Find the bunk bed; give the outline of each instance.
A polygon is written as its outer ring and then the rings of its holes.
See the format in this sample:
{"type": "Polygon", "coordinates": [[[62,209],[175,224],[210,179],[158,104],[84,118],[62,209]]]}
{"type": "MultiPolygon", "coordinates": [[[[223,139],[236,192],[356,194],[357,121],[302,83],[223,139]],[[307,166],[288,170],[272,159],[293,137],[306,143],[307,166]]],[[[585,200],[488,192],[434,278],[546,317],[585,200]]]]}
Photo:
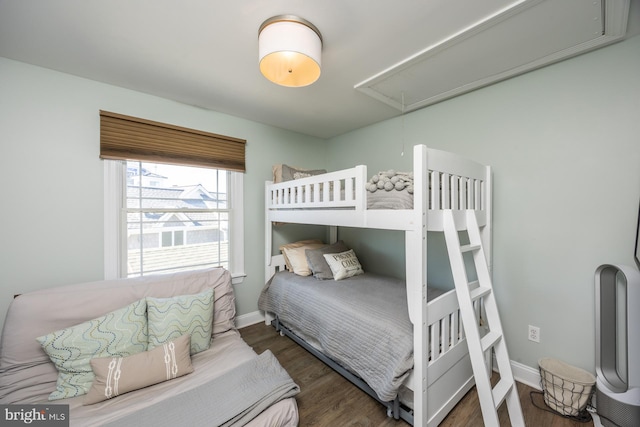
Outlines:
{"type": "MultiPolygon", "coordinates": [[[[437,426],[455,405],[475,383],[455,289],[430,299],[427,283],[427,231],[443,231],[446,223],[444,212],[452,219],[457,230],[466,230],[469,212],[474,214],[488,261],[490,259],[491,237],[491,168],[466,159],[454,154],[417,145],[413,151],[413,168],[412,209],[369,209],[367,199],[370,195],[367,168],[363,166],[277,183],[267,182],[265,194],[266,216],[266,262],[265,275],[268,287],[276,275],[287,275],[283,255],[272,255],[272,228],[275,223],[317,224],[329,226],[331,242],[337,241],[337,226],[397,230],[405,232],[406,274],[405,295],[412,336],[412,367],[404,378],[402,386],[394,400],[381,399],[365,380],[349,366],[343,366],[327,355],[313,339],[298,337],[295,324],[286,324],[276,313],[265,311],[265,321],[293,339],[386,406],[388,415],[402,419],[416,426],[437,426]]],[[[474,301],[474,309],[479,326],[483,323],[483,298],[474,301]]],[[[490,369],[490,357],[485,353],[485,366],[490,369]]]]}

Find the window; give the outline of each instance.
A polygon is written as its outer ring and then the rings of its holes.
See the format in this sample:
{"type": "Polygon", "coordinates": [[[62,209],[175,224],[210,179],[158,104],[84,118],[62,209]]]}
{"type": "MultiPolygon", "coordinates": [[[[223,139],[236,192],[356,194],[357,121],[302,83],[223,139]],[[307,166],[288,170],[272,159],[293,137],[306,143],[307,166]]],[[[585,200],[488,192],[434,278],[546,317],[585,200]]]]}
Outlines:
{"type": "Polygon", "coordinates": [[[105,279],[223,266],[229,270],[236,284],[244,278],[243,183],[246,140],[100,110],[100,158],[104,160],[105,279]]]}
{"type": "Polygon", "coordinates": [[[105,161],[105,276],[110,278],[121,277],[133,277],[221,266],[231,271],[235,284],[244,277],[243,267],[242,174],[225,170],[136,161],[105,161]]]}

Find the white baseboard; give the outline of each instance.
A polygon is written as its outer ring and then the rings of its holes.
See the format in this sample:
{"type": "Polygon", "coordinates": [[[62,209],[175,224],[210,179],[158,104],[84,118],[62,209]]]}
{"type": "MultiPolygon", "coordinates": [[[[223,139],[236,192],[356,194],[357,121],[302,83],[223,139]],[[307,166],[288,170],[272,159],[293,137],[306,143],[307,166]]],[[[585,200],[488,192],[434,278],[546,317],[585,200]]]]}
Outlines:
{"type": "Polygon", "coordinates": [[[238,316],[236,316],[235,320],[236,328],[240,329],[241,328],[252,325],[257,323],[264,322],[265,319],[263,314],[259,311],[249,313],[238,316]]]}
{"type": "MultiPolygon", "coordinates": [[[[526,385],[531,387],[539,391],[542,391],[540,383],[541,379],[540,374],[538,369],[535,369],[512,360],[511,362],[511,367],[515,380],[526,385]]],[[[492,364],[493,367],[497,367],[497,363],[494,354],[492,364]]]]}
{"type": "Polygon", "coordinates": [[[535,369],[517,362],[511,361],[512,370],[514,375],[514,377],[517,381],[527,385],[539,391],[543,390],[542,389],[540,384],[541,380],[540,374],[538,369],[535,369]]]}

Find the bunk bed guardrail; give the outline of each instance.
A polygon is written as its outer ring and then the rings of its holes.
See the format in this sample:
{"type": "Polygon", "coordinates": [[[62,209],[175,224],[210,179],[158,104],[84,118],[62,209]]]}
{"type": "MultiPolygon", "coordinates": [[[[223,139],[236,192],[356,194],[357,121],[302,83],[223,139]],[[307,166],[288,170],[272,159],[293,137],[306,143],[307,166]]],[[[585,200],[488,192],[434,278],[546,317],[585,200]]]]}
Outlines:
{"type": "Polygon", "coordinates": [[[269,209],[303,209],[349,208],[357,210],[365,209],[366,199],[364,188],[367,171],[366,166],[361,165],[352,168],[275,184],[270,186],[269,209]]]}
{"type": "MultiPolygon", "coordinates": [[[[414,172],[426,168],[425,172],[415,176],[425,176],[426,182],[414,181],[414,194],[419,192],[427,198],[427,223],[429,231],[442,231],[441,211],[445,209],[453,209],[459,229],[466,229],[464,210],[476,210],[479,225],[482,226],[488,223],[487,213],[489,209],[490,171],[488,167],[448,152],[432,149],[419,145],[414,148],[414,172]],[[426,150],[427,164],[422,164],[421,150],[426,150]]],[[[401,215],[422,215],[421,208],[415,202],[412,210],[401,209],[390,215],[387,210],[367,209],[367,195],[366,184],[369,178],[366,166],[360,165],[348,169],[267,185],[266,199],[267,211],[272,213],[277,218],[278,214],[287,215],[285,219],[290,219],[286,211],[303,209],[311,211],[328,210],[344,210],[353,211],[352,216],[401,215]]],[[[416,221],[411,221],[409,227],[416,225],[416,221]]]]}

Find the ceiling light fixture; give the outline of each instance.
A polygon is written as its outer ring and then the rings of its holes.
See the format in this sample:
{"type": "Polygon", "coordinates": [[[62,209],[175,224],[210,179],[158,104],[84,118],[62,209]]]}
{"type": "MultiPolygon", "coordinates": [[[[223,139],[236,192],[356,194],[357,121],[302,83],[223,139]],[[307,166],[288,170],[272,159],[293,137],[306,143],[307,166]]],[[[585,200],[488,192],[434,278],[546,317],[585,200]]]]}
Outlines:
{"type": "Polygon", "coordinates": [[[299,17],[292,15],[280,15],[267,19],[259,28],[259,60],[261,73],[269,80],[280,85],[290,87],[300,87],[307,86],[313,83],[319,78],[321,71],[321,60],[322,38],[320,31],[311,23],[299,17]]]}

